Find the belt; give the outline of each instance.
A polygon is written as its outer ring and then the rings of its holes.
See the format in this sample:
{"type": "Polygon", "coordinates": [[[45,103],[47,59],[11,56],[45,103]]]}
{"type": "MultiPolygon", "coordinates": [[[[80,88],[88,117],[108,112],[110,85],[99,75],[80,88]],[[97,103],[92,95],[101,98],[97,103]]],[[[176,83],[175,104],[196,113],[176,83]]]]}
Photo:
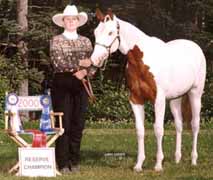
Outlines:
{"type": "Polygon", "coordinates": [[[73,70],[71,71],[58,71],[54,72],[54,75],[60,75],[67,74],[72,75],[77,72],[77,70],[73,70]]]}
{"type": "Polygon", "coordinates": [[[73,74],[79,70],[77,69],[73,69],[75,68],[71,69],[66,69],[62,70],[58,70],[54,73],[72,73],[73,74]]]}

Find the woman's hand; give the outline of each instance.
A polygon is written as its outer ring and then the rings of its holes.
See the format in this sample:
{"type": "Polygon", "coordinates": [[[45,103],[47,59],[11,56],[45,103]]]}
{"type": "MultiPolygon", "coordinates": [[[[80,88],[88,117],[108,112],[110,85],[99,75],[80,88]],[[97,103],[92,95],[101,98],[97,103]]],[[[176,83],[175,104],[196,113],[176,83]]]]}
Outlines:
{"type": "Polygon", "coordinates": [[[87,67],[91,66],[92,62],[91,63],[91,59],[84,59],[79,61],[79,65],[83,67],[87,67]]]}
{"type": "Polygon", "coordinates": [[[74,76],[80,80],[81,80],[87,75],[87,71],[85,69],[81,69],[83,70],[80,70],[73,74],[74,76]]]}

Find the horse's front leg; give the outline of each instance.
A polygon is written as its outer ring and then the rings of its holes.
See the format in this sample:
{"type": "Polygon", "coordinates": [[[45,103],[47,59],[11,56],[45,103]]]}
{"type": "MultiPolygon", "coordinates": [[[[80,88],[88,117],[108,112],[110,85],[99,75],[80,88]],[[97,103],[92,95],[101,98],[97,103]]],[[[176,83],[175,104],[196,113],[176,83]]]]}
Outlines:
{"type": "Polygon", "coordinates": [[[163,136],[164,132],[164,124],[165,106],[165,96],[163,92],[163,91],[158,90],[157,95],[154,106],[155,110],[155,117],[154,130],[157,141],[157,152],[156,159],[155,170],[157,171],[161,171],[163,169],[162,166],[162,162],[164,158],[163,150],[162,145],[163,136]]]}
{"type": "Polygon", "coordinates": [[[137,162],[134,168],[134,170],[138,172],[142,171],[142,166],[145,159],[144,141],[144,136],[145,132],[144,127],[144,105],[134,104],[130,101],[131,106],[133,110],[135,117],[135,121],[136,129],[138,144],[138,149],[137,162]]]}

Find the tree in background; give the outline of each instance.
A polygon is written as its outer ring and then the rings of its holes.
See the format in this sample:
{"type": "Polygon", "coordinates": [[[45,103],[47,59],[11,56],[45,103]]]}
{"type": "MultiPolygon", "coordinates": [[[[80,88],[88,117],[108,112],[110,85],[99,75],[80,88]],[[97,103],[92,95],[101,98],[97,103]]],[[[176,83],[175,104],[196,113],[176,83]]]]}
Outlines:
{"type": "MultiPolygon", "coordinates": [[[[26,70],[27,72],[28,68],[28,51],[27,42],[24,41],[24,35],[28,30],[28,22],[27,18],[28,12],[28,0],[17,0],[17,21],[19,29],[18,37],[18,41],[17,46],[20,58],[22,63],[26,70]]],[[[21,82],[19,90],[19,94],[22,95],[27,96],[28,94],[28,79],[26,78],[21,82]]]]}

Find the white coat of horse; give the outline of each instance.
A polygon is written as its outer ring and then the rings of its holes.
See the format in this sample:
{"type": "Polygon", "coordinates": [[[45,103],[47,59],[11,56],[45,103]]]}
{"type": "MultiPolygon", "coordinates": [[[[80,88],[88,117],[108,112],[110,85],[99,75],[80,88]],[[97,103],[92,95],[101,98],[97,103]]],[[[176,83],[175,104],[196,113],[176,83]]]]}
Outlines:
{"type": "MultiPolygon", "coordinates": [[[[206,74],[206,62],[205,57],[200,47],[195,43],[189,40],[180,39],[171,41],[166,43],[155,37],[150,37],[131,24],[120,19],[113,14],[107,14],[106,16],[102,16],[102,20],[94,31],[96,43],[94,49],[91,59],[93,65],[98,67],[102,66],[103,62],[109,57],[109,55],[119,49],[122,54],[127,54],[136,44],[144,54],[143,63],[150,67],[150,72],[153,74],[157,89],[156,99],[154,105],[155,114],[154,131],[157,141],[157,149],[155,169],[157,171],[162,170],[162,162],[164,158],[162,147],[162,142],[164,131],[164,125],[165,103],[166,99],[170,99],[170,107],[173,115],[176,128],[176,144],[175,159],[177,164],[181,158],[181,143],[182,125],[181,102],[181,96],[187,93],[189,97],[192,113],[191,128],[192,126],[193,139],[191,156],[192,160],[192,165],[196,165],[198,156],[197,149],[197,141],[199,130],[200,121],[201,99],[204,87],[206,74]]],[[[144,126],[144,105],[134,103],[130,101],[130,103],[134,113],[136,122],[136,129],[138,141],[138,149],[137,162],[134,168],[137,171],[141,171],[143,163],[145,159],[144,138],[145,131],[144,126]]]]}

